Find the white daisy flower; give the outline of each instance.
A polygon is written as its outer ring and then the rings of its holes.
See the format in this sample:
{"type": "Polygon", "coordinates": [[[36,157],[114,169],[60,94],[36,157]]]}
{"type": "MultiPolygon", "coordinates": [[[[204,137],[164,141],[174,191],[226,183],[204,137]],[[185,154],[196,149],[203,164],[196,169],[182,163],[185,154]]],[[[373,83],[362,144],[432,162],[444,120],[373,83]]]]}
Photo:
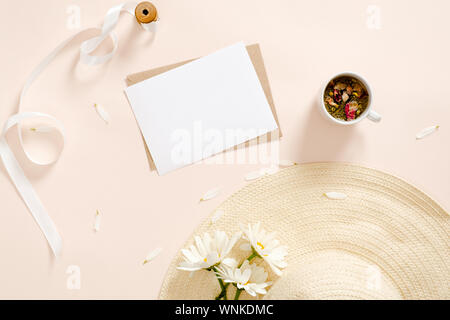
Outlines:
{"type": "Polygon", "coordinates": [[[267,292],[265,288],[271,284],[271,282],[267,282],[268,274],[263,267],[258,266],[255,264],[250,264],[248,260],[245,260],[241,267],[219,266],[217,268],[217,273],[220,278],[226,283],[235,283],[238,289],[242,290],[243,288],[249,295],[255,296],[258,294],[266,294],[267,292]]]}
{"type": "Polygon", "coordinates": [[[241,236],[240,232],[234,234],[230,240],[224,231],[215,231],[214,238],[211,238],[208,232],[204,234],[203,237],[195,236],[195,245],[191,245],[188,249],[181,249],[185,261],[180,264],[178,268],[180,270],[191,271],[195,271],[203,269],[209,269],[220,264],[230,265],[233,259],[228,258],[226,257],[230,252],[238,240],[241,236]]]}
{"type": "Polygon", "coordinates": [[[287,254],[287,246],[281,246],[279,241],[275,237],[275,232],[267,233],[264,229],[260,227],[260,222],[253,225],[249,224],[247,228],[241,226],[241,228],[244,233],[244,238],[249,241],[255,253],[265,260],[271,268],[278,276],[282,275],[281,269],[285,268],[287,264],[284,260],[287,254]]]}

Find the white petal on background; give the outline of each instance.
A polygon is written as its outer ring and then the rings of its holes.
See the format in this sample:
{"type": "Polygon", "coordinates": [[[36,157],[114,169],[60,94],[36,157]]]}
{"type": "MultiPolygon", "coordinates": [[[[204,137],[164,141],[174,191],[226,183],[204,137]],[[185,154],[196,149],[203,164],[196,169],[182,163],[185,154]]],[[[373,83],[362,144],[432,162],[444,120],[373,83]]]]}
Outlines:
{"type": "Polygon", "coordinates": [[[435,126],[431,126],[423,129],[415,135],[417,140],[422,139],[438,130],[440,126],[436,125],[435,126]]]}
{"type": "Polygon", "coordinates": [[[275,173],[279,171],[279,167],[275,165],[273,165],[273,166],[265,168],[262,168],[260,171],[262,175],[270,175],[275,173]]]}
{"type": "Polygon", "coordinates": [[[299,164],[298,163],[290,160],[280,160],[278,164],[279,166],[283,167],[287,167],[295,165],[299,164]]]}
{"type": "Polygon", "coordinates": [[[222,210],[217,210],[213,215],[211,219],[211,222],[214,223],[218,221],[222,216],[225,212],[222,210]]]}
{"type": "Polygon", "coordinates": [[[347,198],[347,195],[343,193],[337,192],[328,192],[324,194],[327,198],[334,200],[342,200],[347,198]]]}
{"type": "Polygon", "coordinates": [[[97,210],[96,212],[94,225],[94,229],[97,233],[100,229],[100,227],[101,217],[100,212],[97,210]]]}
{"type": "Polygon", "coordinates": [[[245,177],[246,182],[247,181],[250,181],[255,180],[265,175],[270,175],[275,173],[279,171],[279,166],[275,165],[273,165],[269,167],[262,168],[258,171],[249,172],[245,177]]]}
{"type": "Polygon", "coordinates": [[[55,128],[51,126],[38,126],[40,127],[34,127],[29,129],[32,131],[38,133],[45,133],[53,131],[55,128]]]}
{"type": "Polygon", "coordinates": [[[159,247],[155,249],[148,254],[143,263],[144,265],[150,262],[156,258],[162,251],[163,249],[159,247]]]}
{"type": "Polygon", "coordinates": [[[98,104],[94,104],[94,108],[95,108],[99,116],[107,123],[111,122],[110,121],[110,118],[108,113],[106,111],[102,106],[98,104]]]}
{"type": "Polygon", "coordinates": [[[255,180],[259,178],[263,175],[260,170],[258,171],[249,172],[249,173],[245,175],[245,179],[246,181],[250,181],[255,180]]]}
{"type": "Polygon", "coordinates": [[[221,191],[219,187],[212,189],[207,192],[201,197],[200,201],[206,201],[212,199],[220,194],[220,190],[221,191]]]}

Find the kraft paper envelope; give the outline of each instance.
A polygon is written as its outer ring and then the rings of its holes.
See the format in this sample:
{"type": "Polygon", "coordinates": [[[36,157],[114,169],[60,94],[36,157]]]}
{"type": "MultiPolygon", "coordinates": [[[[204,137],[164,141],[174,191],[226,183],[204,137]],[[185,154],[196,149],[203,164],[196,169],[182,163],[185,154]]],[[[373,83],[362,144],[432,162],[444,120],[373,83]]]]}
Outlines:
{"type": "MultiPolygon", "coordinates": [[[[246,47],[247,50],[256,72],[276,122],[279,128],[267,134],[246,142],[233,148],[236,149],[253,143],[266,142],[270,142],[273,137],[280,137],[282,136],[279,123],[274,104],[269,83],[264,65],[263,59],[260,48],[258,44],[254,44],[246,47]]],[[[127,76],[126,81],[127,86],[130,86],[165,72],[183,65],[196,59],[189,60],[149,70],[133,74],[127,76]]],[[[157,170],[153,160],[146,143],[143,141],[151,170],[157,170]]]]}

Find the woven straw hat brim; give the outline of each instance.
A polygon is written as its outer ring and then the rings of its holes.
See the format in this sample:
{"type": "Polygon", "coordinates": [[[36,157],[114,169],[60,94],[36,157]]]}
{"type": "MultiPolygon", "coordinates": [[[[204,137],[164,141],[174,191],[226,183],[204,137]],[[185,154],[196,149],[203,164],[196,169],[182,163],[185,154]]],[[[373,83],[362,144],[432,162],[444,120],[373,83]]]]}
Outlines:
{"type": "MultiPolygon", "coordinates": [[[[217,222],[212,224],[210,218],[204,220],[184,246],[191,244],[194,236],[215,230],[224,230],[230,235],[239,230],[239,223],[247,224],[259,221],[266,230],[277,232],[277,238],[289,247],[287,261],[289,265],[282,277],[278,278],[269,273],[274,283],[267,296],[272,299],[299,298],[354,298],[450,299],[450,244],[449,240],[450,224],[449,214],[426,194],[401,179],[380,171],[355,165],[340,163],[314,163],[294,166],[281,170],[275,174],[263,177],[241,189],[216,208],[225,212],[217,222]],[[349,277],[337,283],[324,282],[322,286],[309,287],[312,282],[302,281],[309,272],[317,279],[326,278],[327,268],[318,268],[313,266],[324,265],[326,260],[323,254],[328,252],[333,256],[343,257],[330,259],[343,261],[342,268],[346,272],[336,272],[337,276],[357,274],[358,268],[354,265],[376,266],[382,274],[385,292],[373,295],[359,294],[357,289],[348,287],[349,277]],[[330,200],[323,195],[331,191],[341,192],[349,196],[344,200],[330,200]],[[287,287],[282,283],[293,282],[299,283],[294,292],[292,287],[287,287]]],[[[213,272],[197,271],[190,277],[188,272],[176,270],[177,265],[183,260],[179,253],[171,263],[160,291],[160,299],[213,299],[220,292],[213,272]]],[[[234,257],[244,257],[237,244],[233,251],[234,257]]],[[[241,299],[252,298],[243,293],[241,299]]]]}

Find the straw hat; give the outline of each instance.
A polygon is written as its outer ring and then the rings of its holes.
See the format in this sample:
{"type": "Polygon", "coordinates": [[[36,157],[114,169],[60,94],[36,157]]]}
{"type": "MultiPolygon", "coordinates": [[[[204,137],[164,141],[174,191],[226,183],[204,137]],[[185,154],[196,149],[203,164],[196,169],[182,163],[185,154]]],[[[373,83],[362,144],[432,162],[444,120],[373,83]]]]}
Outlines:
{"type": "MultiPolygon", "coordinates": [[[[382,172],[354,165],[338,163],[316,163],[294,166],[281,170],[276,174],[265,176],[243,188],[224,202],[215,211],[223,209],[224,213],[214,225],[209,217],[200,225],[185,245],[192,244],[194,236],[215,230],[225,230],[229,235],[238,230],[239,223],[247,224],[259,221],[267,231],[277,231],[277,238],[289,247],[287,259],[288,265],[281,277],[268,274],[274,282],[264,298],[269,299],[450,299],[450,216],[436,202],[419,190],[402,180],[382,172]],[[333,200],[323,196],[328,192],[339,192],[347,195],[347,199],[333,200]]],[[[213,272],[199,271],[192,274],[175,269],[183,259],[179,253],[170,265],[160,292],[160,299],[213,299],[220,291],[213,272]]],[[[232,253],[238,257],[244,257],[237,244],[232,253]]],[[[241,299],[252,298],[243,292],[241,299]]]]}

